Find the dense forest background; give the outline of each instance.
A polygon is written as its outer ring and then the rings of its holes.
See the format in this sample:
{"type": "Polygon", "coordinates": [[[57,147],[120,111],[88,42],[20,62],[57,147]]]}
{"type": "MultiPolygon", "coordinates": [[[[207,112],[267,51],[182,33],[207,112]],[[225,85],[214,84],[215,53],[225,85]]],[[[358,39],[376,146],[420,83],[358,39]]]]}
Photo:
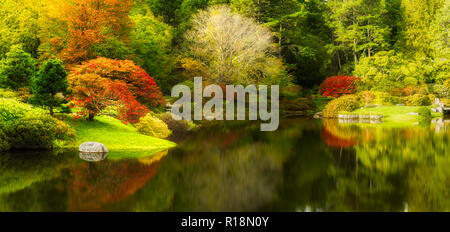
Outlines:
{"type": "MultiPolygon", "coordinates": [[[[255,47],[251,55],[245,54],[240,62],[256,68],[262,62],[270,65],[271,71],[264,67],[247,70],[243,65],[239,66],[234,58],[229,62],[231,69],[237,67],[252,75],[271,79],[284,80],[310,88],[319,84],[327,77],[339,74],[363,77],[367,89],[377,88],[384,91],[401,83],[442,84],[449,75],[449,24],[450,0],[444,0],[146,0],[1,0],[0,5],[0,58],[4,64],[8,58],[8,54],[20,49],[41,63],[53,57],[61,59],[67,68],[97,57],[132,60],[152,76],[165,94],[170,93],[171,85],[191,79],[197,75],[214,76],[224,72],[219,69],[227,63],[220,60],[224,52],[224,46],[216,41],[249,40],[267,40],[264,33],[270,33],[270,46],[255,47]],[[254,24],[269,30],[246,37],[244,31],[250,31],[254,24]],[[201,27],[205,23],[210,23],[213,16],[229,15],[223,18],[216,17],[220,22],[201,27]],[[228,5],[224,7],[209,8],[214,5],[228,5]],[[258,57],[258,53],[264,53],[264,57],[258,57]],[[271,59],[266,59],[269,52],[271,59]],[[203,10],[203,14],[196,14],[203,10]]],[[[231,49],[232,54],[247,53],[245,43],[241,48],[231,49]]],[[[236,76],[233,82],[244,79],[240,74],[229,73],[236,76]]],[[[228,46],[238,46],[238,42],[228,46]]]]}

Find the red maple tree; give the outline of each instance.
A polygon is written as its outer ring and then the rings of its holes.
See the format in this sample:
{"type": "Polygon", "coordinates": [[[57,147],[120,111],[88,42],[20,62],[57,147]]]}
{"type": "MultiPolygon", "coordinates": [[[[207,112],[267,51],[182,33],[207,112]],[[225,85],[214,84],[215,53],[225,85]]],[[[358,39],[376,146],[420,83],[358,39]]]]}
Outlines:
{"type": "Polygon", "coordinates": [[[345,76],[333,76],[328,78],[324,81],[322,83],[320,86],[320,91],[321,95],[329,97],[339,97],[346,94],[352,94],[356,92],[357,88],[356,83],[361,80],[359,77],[345,76]]]}
{"type": "Polygon", "coordinates": [[[88,116],[88,120],[93,120],[93,117],[110,105],[118,106],[119,116],[118,118],[125,122],[135,123],[149,111],[148,107],[153,107],[164,104],[162,93],[154,81],[141,67],[136,65],[133,61],[125,60],[116,60],[98,57],[100,58],[92,60],[86,62],[73,68],[68,78],[72,90],[72,94],[69,99],[74,107],[83,109],[77,112],[79,116],[88,116]]]}

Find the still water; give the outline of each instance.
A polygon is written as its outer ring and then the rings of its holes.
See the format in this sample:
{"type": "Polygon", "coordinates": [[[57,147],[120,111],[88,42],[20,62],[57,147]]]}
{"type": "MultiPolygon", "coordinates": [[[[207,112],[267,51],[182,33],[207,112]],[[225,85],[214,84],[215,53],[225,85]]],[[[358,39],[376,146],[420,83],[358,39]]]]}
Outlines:
{"type": "Polygon", "coordinates": [[[0,211],[309,211],[450,211],[450,124],[442,122],[408,127],[394,128],[381,125],[347,125],[332,121],[300,119],[283,120],[278,132],[260,132],[259,124],[242,123],[213,125],[200,130],[179,142],[177,148],[145,158],[118,160],[107,157],[82,157],[91,161],[102,160],[98,162],[89,162],[80,158],[76,151],[66,151],[53,154],[40,153],[0,154],[0,211]]]}

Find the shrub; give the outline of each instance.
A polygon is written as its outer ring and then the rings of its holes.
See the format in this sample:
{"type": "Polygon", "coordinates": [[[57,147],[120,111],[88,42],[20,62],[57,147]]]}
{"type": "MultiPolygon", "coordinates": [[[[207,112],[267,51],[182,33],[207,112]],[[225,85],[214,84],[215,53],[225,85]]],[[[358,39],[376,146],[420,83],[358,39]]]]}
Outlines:
{"type": "Polygon", "coordinates": [[[417,111],[418,114],[419,112],[419,121],[421,121],[421,122],[430,120],[432,117],[431,110],[427,107],[420,107],[417,111]]]}
{"type": "Polygon", "coordinates": [[[337,117],[339,112],[344,111],[350,112],[355,110],[355,109],[359,108],[359,100],[357,96],[353,95],[346,95],[331,101],[332,102],[328,103],[323,112],[323,116],[327,118],[333,118],[337,117]]]}
{"type": "Polygon", "coordinates": [[[191,122],[184,120],[174,120],[171,113],[164,113],[162,114],[157,115],[157,117],[166,123],[168,127],[173,133],[173,135],[179,137],[187,135],[190,130],[194,128],[195,128],[195,124],[191,122]]]}
{"type": "Polygon", "coordinates": [[[56,125],[55,128],[56,135],[56,139],[61,140],[74,140],[76,137],[76,133],[75,129],[71,127],[67,124],[65,122],[61,121],[58,120],[56,125]]]}
{"type": "Polygon", "coordinates": [[[441,104],[442,103],[447,107],[449,107],[450,105],[450,99],[440,99],[441,104]]]}
{"type": "Polygon", "coordinates": [[[69,137],[73,137],[75,132],[68,126],[64,123],[50,116],[44,111],[40,109],[34,109],[29,105],[10,99],[0,99],[0,151],[3,151],[13,149],[41,149],[48,150],[53,148],[54,142],[58,139],[66,139],[69,137]]]}
{"type": "Polygon", "coordinates": [[[387,105],[387,106],[399,104],[404,103],[404,102],[401,97],[393,96],[390,94],[386,92],[380,92],[378,91],[373,94],[375,94],[375,98],[374,103],[378,105],[387,105]]]}
{"type": "Polygon", "coordinates": [[[324,96],[335,97],[339,97],[346,94],[352,94],[356,92],[356,84],[361,80],[359,77],[343,76],[334,76],[326,79],[320,86],[320,93],[324,96]]]}
{"type": "Polygon", "coordinates": [[[409,96],[417,94],[421,94],[422,95],[427,94],[427,92],[426,88],[417,86],[409,86],[400,90],[400,94],[396,94],[392,93],[392,95],[397,96],[409,96]]]}
{"type": "Polygon", "coordinates": [[[374,101],[376,96],[375,95],[372,91],[363,91],[359,93],[359,96],[361,100],[361,102],[365,104],[366,105],[372,104],[374,101]]]}
{"type": "Polygon", "coordinates": [[[437,99],[436,95],[432,94],[429,94],[427,95],[432,105],[433,104],[434,104],[436,97],[437,99]]]}
{"type": "Polygon", "coordinates": [[[412,77],[406,77],[403,81],[403,83],[407,86],[414,86],[418,84],[418,80],[416,78],[412,77]]]}
{"type": "Polygon", "coordinates": [[[6,89],[4,89],[0,88],[0,98],[16,99],[18,98],[18,94],[16,92],[6,89]]]}
{"type": "Polygon", "coordinates": [[[443,85],[434,85],[433,88],[433,93],[439,98],[449,98],[450,96],[450,89],[443,85]]]}
{"type": "Polygon", "coordinates": [[[172,131],[170,130],[165,122],[149,113],[148,114],[141,118],[139,122],[135,125],[139,133],[146,135],[153,136],[159,138],[166,138],[171,135],[172,131]]]}
{"type": "Polygon", "coordinates": [[[302,111],[313,110],[315,105],[314,104],[312,101],[306,98],[299,98],[297,99],[292,100],[288,99],[282,99],[280,103],[280,107],[282,111],[302,111]]]}
{"type": "Polygon", "coordinates": [[[22,102],[27,103],[28,103],[30,99],[32,96],[32,94],[29,88],[25,87],[23,88],[19,88],[17,91],[17,97],[16,99],[22,102]]]}
{"type": "Polygon", "coordinates": [[[390,106],[393,105],[404,103],[404,102],[401,97],[399,97],[387,95],[388,96],[385,96],[382,100],[382,105],[390,106]]]}
{"type": "Polygon", "coordinates": [[[443,84],[443,85],[449,89],[450,89],[450,78],[446,80],[445,80],[443,84]]]}
{"type": "Polygon", "coordinates": [[[293,86],[289,86],[282,89],[281,90],[280,96],[283,98],[286,98],[290,100],[294,100],[294,99],[302,97],[302,87],[298,85],[291,85],[293,86]]]}
{"type": "Polygon", "coordinates": [[[7,139],[7,137],[3,129],[4,128],[0,128],[0,152],[2,151],[6,151],[10,149],[10,145],[7,139]]]}
{"type": "Polygon", "coordinates": [[[427,106],[431,105],[431,102],[428,96],[426,95],[418,94],[416,94],[405,98],[406,100],[406,105],[411,106],[427,106]]]}

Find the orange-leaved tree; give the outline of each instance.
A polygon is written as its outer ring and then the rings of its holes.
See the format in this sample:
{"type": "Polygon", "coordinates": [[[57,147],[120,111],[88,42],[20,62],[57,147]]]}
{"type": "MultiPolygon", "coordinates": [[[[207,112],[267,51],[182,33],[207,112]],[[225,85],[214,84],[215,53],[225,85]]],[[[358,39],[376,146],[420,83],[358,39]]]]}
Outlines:
{"type": "Polygon", "coordinates": [[[139,118],[148,113],[148,107],[154,107],[164,104],[164,100],[161,92],[155,82],[141,67],[136,65],[133,61],[125,60],[115,60],[100,57],[86,62],[73,68],[68,78],[72,93],[69,99],[74,107],[83,109],[79,113],[80,116],[88,116],[89,121],[107,106],[114,105],[118,107],[119,113],[119,119],[125,122],[138,122],[139,118]]]}
{"type": "MultiPolygon", "coordinates": [[[[68,35],[65,42],[66,47],[61,50],[58,55],[67,64],[75,64],[90,59],[95,58],[96,54],[93,50],[93,46],[113,37],[121,41],[127,42],[129,32],[133,23],[129,17],[129,12],[133,5],[133,0],[70,0],[70,3],[65,5],[64,9],[60,9],[65,12],[64,16],[62,20],[67,26],[68,35]]],[[[54,37],[50,41],[57,41],[59,46],[61,45],[61,38],[54,37]]]]}

